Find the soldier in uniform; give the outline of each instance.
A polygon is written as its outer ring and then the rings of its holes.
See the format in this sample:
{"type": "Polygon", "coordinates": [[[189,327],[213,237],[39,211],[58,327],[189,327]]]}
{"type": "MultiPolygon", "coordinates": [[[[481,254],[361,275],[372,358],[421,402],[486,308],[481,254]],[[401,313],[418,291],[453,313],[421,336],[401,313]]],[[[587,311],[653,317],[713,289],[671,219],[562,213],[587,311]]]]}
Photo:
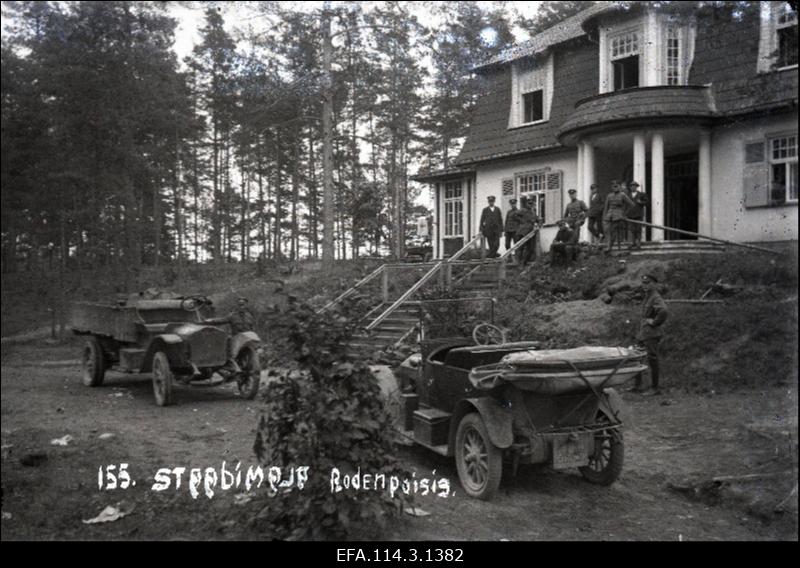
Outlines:
{"type": "Polygon", "coordinates": [[[481,232],[488,242],[489,247],[488,258],[494,258],[498,256],[500,236],[503,230],[503,223],[502,214],[499,208],[495,206],[495,196],[488,196],[488,206],[483,209],[479,226],[481,232]]]}
{"type": "MultiPolygon", "coordinates": [[[[522,208],[519,212],[518,217],[519,222],[517,232],[516,241],[520,240],[531,232],[537,229],[540,222],[540,220],[533,210],[531,201],[526,199],[522,204],[522,208]]],[[[524,266],[534,257],[536,236],[532,236],[520,249],[518,258],[521,265],[524,266]]]]}
{"type": "Polygon", "coordinates": [[[625,214],[626,208],[633,206],[633,203],[627,195],[621,191],[621,186],[619,182],[614,182],[612,186],[612,192],[607,196],[604,209],[604,217],[608,223],[608,231],[609,237],[606,252],[610,253],[613,247],[614,241],[621,242],[625,228],[625,214]]]}
{"type": "Polygon", "coordinates": [[[221,325],[226,324],[230,325],[231,331],[233,335],[247,331],[252,331],[254,328],[254,317],[248,308],[248,299],[240,296],[237,300],[237,307],[231,313],[224,317],[208,319],[204,320],[205,323],[212,325],[221,325]]]}
{"type": "Polygon", "coordinates": [[[573,239],[576,244],[580,236],[580,228],[584,223],[588,209],[584,201],[577,199],[577,189],[568,189],[570,200],[566,207],[564,214],[564,218],[570,228],[574,232],[573,239]]]}
{"type": "MultiPolygon", "coordinates": [[[[640,186],[635,180],[630,184],[631,190],[630,198],[633,204],[626,210],[626,217],[632,220],[643,221],[644,217],[644,208],[649,204],[649,199],[646,193],[639,191],[640,186]]],[[[635,223],[629,223],[629,232],[631,236],[631,249],[641,249],[642,226],[635,223]]]]}
{"type": "MultiPolygon", "coordinates": [[[[650,369],[651,389],[647,394],[655,395],[660,394],[659,385],[660,372],[659,361],[659,345],[663,334],[662,327],[668,315],[667,305],[657,290],[657,279],[652,273],[642,275],[642,287],[645,292],[645,297],[642,310],[642,317],[639,330],[636,338],[645,349],[647,353],[648,362],[650,369]]],[[[643,392],[642,376],[638,374],[632,392],[643,392]]]]}
{"type": "Polygon", "coordinates": [[[519,225],[519,219],[520,211],[516,208],[517,200],[512,198],[509,202],[511,207],[509,211],[506,215],[504,231],[505,231],[505,250],[510,249],[513,243],[517,241],[517,232],[519,225]]]}
{"type": "Polygon", "coordinates": [[[602,222],[604,204],[604,200],[599,192],[597,184],[592,184],[590,188],[591,193],[590,198],[588,216],[588,229],[591,234],[597,241],[601,241],[604,236],[604,230],[602,222]]]}
{"type": "Polygon", "coordinates": [[[550,247],[551,259],[551,265],[554,266],[563,264],[566,265],[572,260],[575,255],[577,248],[574,242],[574,230],[570,228],[568,221],[561,219],[557,222],[559,229],[550,247]]]}

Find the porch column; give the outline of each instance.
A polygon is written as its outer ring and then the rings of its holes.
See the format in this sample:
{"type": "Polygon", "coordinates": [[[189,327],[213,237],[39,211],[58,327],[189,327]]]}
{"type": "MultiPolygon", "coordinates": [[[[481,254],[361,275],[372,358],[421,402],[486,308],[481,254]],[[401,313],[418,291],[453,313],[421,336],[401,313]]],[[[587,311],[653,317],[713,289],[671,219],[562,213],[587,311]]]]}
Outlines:
{"type": "Polygon", "coordinates": [[[698,232],[701,234],[711,236],[712,230],[711,199],[711,165],[710,142],[710,132],[701,130],[699,138],[698,161],[698,232]]]}
{"type": "Polygon", "coordinates": [[[592,143],[588,142],[584,142],[583,163],[584,170],[583,173],[583,187],[579,189],[579,193],[580,197],[584,202],[588,202],[590,186],[595,182],[594,147],[592,143]]]}
{"type": "Polygon", "coordinates": [[[583,157],[584,151],[583,146],[583,142],[578,142],[577,147],[577,163],[576,174],[577,182],[576,180],[578,194],[579,198],[583,200],[583,188],[584,184],[583,167],[583,157]]]}
{"type": "Polygon", "coordinates": [[[647,191],[646,170],[646,145],[644,133],[635,133],[633,141],[633,180],[638,182],[640,185],[640,191],[647,191]]]}
{"type": "MultiPolygon", "coordinates": [[[[651,216],[651,223],[663,226],[664,222],[664,140],[662,132],[656,132],[652,134],[651,147],[651,192],[650,196],[651,216]]],[[[652,228],[651,233],[651,237],[652,241],[664,241],[664,230],[652,228]]]]}
{"type": "MultiPolygon", "coordinates": [[[[588,142],[584,142],[583,163],[583,187],[579,189],[579,196],[584,202],[588,204],[589,188],[594,182],[595,169],[594,162],[594,147],[592,143],[588,142]]],[[[580,233],[578,236],[580,241],[580,233]]]]}

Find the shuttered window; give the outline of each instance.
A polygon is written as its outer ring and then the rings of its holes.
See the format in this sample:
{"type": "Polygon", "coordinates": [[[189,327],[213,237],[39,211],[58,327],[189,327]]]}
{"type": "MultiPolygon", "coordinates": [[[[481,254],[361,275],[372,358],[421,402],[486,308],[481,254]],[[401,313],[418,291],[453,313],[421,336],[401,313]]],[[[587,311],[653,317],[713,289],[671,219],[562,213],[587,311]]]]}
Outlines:
{"type": "Polygon", "coordinates": [[[550,171],[544,170],[517,175],[517,186],[520,198],[525,198],[532,201],[534,211],[545,225],[555,224],[559,219],[562,206],[563,175],[561,171],[550,171]]]}
{"type": "Polygon", "coordinates": [[[745,206],[749,208],[757,207],[778,206],[788,203],[796,203],[798,198],[798,169],[797,134],[772,137],[765,140],[751,141],[744,144],[744,162],[743,177],[745,206]]]}
{"type": "Polygon", "coordinates": [[[767,189],[768,173],[765,152],[765,142],[762,140],[747,142],[744,147],[745,161],[743,175],[745,206],[749,208],[756,207],[762,207],[768,205],[768,193],[767,189]]]}

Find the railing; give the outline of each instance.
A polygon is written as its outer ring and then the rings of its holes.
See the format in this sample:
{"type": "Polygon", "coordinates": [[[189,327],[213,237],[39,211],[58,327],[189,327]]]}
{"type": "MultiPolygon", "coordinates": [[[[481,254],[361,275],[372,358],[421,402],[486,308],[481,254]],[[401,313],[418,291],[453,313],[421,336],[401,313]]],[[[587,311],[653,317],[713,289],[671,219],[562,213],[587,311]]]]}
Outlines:
{"type": "MultiPolygon", "coordinates": [[[[440,260],[413,285],[404,293],[381,314],[366,327],[366,331],[371,331],[376,327],[402,304],[406,302],[425,284],[445,266],[449,267],[451,263],[455,261],[474,245],[478,240],[482,240],[483,236],[479,234],[472,239],[447,260],[440,260]]],[[[388,282],[388,278],[384,277],[384,299],[388,296],[387,290],[388,282]]],[[[447,282],[449,285],[449,278],[447,282]]]]}
{"type": "Polygon", "coordinates": [[[386,263],[377,268],[371,273],[363,278],[351,287],[334,299],[329,302],[317,311],[318,315],[329,309],[356,291],[360,287],[371,281],[384,272],[386,268],[386,263]]]}
{"type": "Polygon", "coordinates": [[[514,253],[523,245],[535,238],[539,231],[538,228],[530,232],[508,249],[498,258],[479,264],[467,273],[458,278],[455,282],[459,284],[467,280],[484,265],[485,267],[488,263],[497,264],[498,274],[498,280],[502,280],[505,279],[505,268],[509,257],[514,253]]]}

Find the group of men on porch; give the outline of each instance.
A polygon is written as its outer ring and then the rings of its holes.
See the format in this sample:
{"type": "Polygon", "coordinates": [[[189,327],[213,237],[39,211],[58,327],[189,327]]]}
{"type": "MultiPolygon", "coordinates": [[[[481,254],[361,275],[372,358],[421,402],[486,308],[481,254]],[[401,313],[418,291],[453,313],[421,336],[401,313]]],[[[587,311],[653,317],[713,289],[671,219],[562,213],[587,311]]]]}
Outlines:
{"type": "MultiPolygon", "coordinates": [[[[596,242],[606,242],[605,252],[610,252],[615,242],[620,244],[629,231],[632,249],[641,248],[642,224],[649,201],[647,194],[639,190],[638,182],[632,181],[629,193],[624,182],[613,180],[610,193],[604,198],[600,193],[597,184],[592,184],[589,205],[577,198],[577,189],[568,190],[570,200],[565,209],[563,217],[557,223],[559,228],[550,248],[552,264],[567,263],[577,258],[580,229],[588,218],[588,230],[596,242]]],[[[505,249],[507,250],[541,226],[541,220],[533,210],[533,202],[522,197],[522,207],[518,209],[516,199],[510,199],[510,209],[506,215],[504,224],[502,212],[495,204],[495,196],[488,196],[488,205],[482,212],[479,229],[488,242],[488,257],[493,258],[498,256],[501,235],[505,234],[505,249]]],[[[518,252],[518,259],[524,267],[535,255],[535,235],[526,240],[518,252]]]]}

